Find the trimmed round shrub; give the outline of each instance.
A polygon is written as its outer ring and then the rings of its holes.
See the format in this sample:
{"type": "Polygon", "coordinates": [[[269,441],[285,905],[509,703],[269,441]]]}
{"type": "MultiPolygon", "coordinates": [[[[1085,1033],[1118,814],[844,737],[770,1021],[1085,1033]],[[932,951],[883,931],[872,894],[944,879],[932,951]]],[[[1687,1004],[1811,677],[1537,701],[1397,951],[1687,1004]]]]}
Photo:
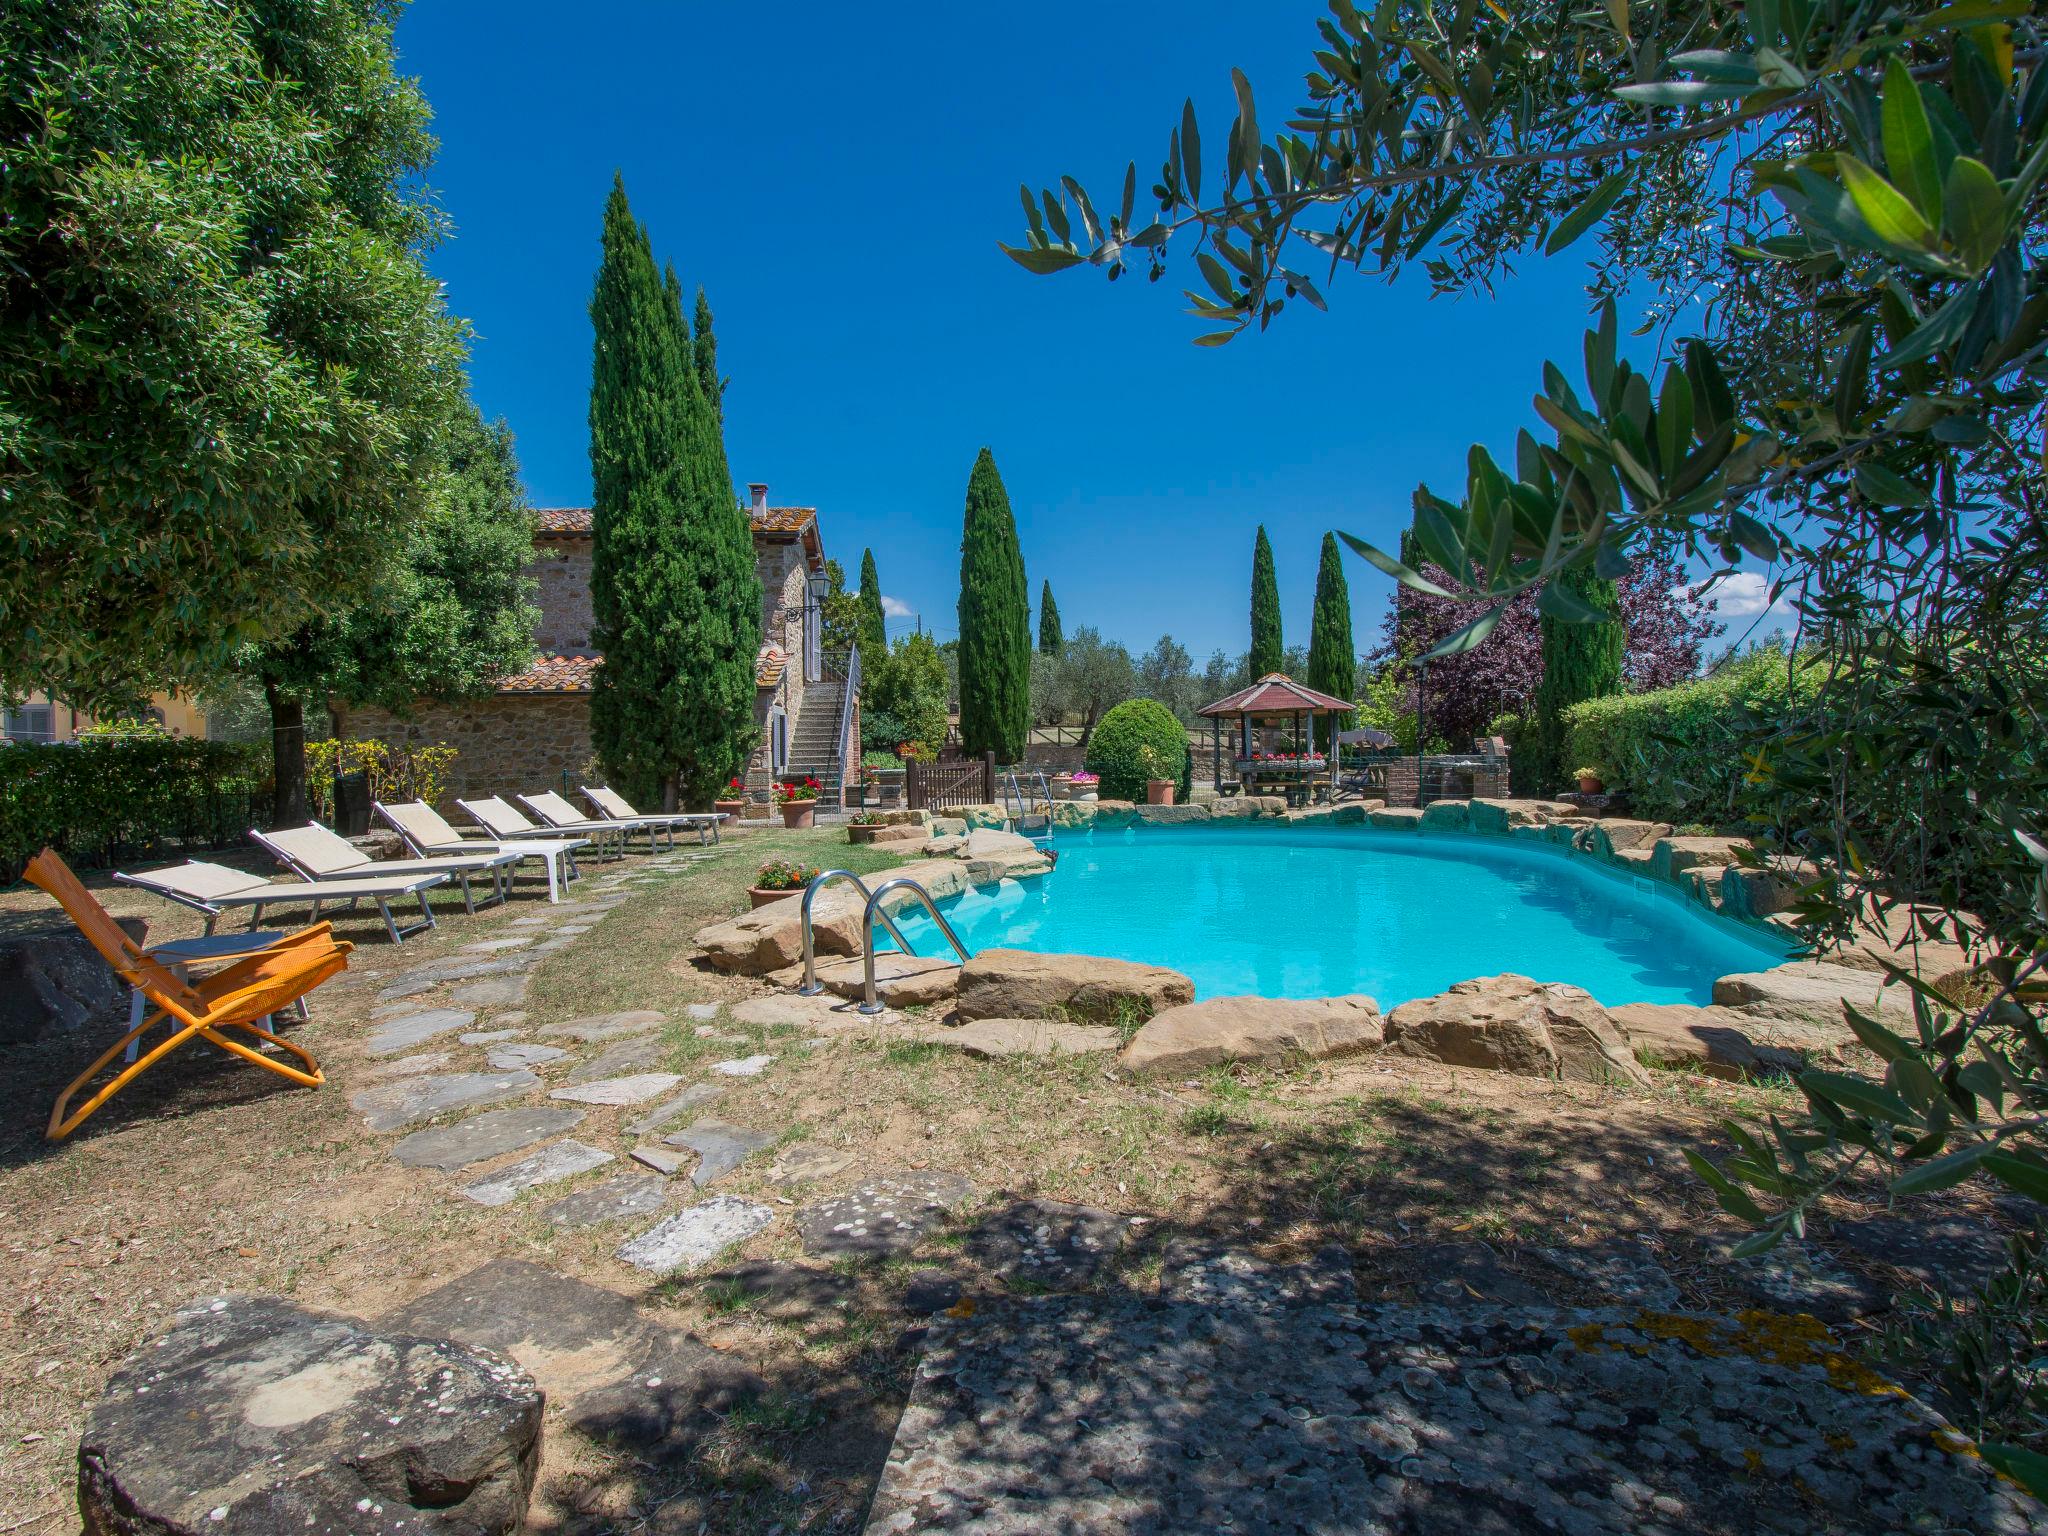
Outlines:
{"type": "Polygon", "coordinates": [[[1150,745],[1164,769],[1156,776],[1171,778],[1178,784],[1178,798],[1184,802],[1190,790],[1191,764],[1185,727],[1164,704],[1148,699],[1132,699],[1112,707],[1103,717],[1090,739],[1085,765],[1099,776],[1101,798],[1144,801],[1148,777],[1140,747],[1150,745]]]}

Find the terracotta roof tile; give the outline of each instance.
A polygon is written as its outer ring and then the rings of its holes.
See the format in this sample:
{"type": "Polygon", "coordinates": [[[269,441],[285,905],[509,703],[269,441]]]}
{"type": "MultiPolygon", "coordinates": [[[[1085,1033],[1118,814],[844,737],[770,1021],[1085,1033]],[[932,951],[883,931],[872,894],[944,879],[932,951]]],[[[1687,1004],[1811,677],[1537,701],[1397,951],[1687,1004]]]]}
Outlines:
{"type": "Polygon", "coordinates": [[[1203,716],[1222,716],[1332,712],[1350,712],[1356,708],[1355,704],[1306,687],[1279,673],[1269,673],[1251,685],[1202,708],[1198,713],[1203,716]]]}
{"type": "Polygon", "coordinates": [[[758,514],[750,512],[750,521],[755,532],[801,533],[816,522],[817,510],[810,507],[768,507],[758,514]]]}
{"type": "Polygon", "coordinates": [[[538,536],[586,536],[591,533],[593,514],[590,508],[536,509],[537,531],[538,536]]]}
{"type": "Polygon", "coordinates": [[[771,644],[763,646],[757,656],[757,688],[771,689],[779,684],[787,665],[787,655],[782,649],[771,644]]]}
{"type": "MultiPolygon", "coordinates": [[[[568,537],[589,536],[593,526],[593,511],[588,508],[550,508],[536,510],[537,534],[542,537],[568,537]]],[[[753,531],[761,533],[801,533],[815,525],[818,510],[811,507],[768,507],[758,514],[749,513],[753,531]]]]}
{"type": "Polygon", "coordinates": [[[602,660],[601,656],[589,653],[541,654],[523,671],[497,680],[496,691],[502,694],[578,693],[591,692],[595,672],[602,660]]]}

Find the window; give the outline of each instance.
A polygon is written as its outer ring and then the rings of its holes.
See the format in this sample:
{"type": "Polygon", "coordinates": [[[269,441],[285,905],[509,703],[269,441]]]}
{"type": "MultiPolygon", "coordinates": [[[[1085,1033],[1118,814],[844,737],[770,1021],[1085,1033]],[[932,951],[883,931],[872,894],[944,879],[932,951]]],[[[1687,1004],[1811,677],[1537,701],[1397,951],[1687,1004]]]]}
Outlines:
{"type": "Polygon", "coordinates": [[[54,741],[54,711],[50,704],[40,704],[8,709],[0,716],[0,729],[9,741],[34,743],[54,741]]]}

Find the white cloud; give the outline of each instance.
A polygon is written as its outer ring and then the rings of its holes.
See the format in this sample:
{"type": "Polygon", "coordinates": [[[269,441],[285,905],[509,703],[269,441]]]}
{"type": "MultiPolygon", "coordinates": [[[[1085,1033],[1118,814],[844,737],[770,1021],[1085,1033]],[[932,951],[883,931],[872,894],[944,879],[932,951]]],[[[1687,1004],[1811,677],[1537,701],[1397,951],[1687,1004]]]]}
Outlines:
{"type": "Polygon", "coordinates": [[[884,595],[881,600],[882,611],[886,617],[903,617],[912,616],[915,611],[907,603],[896,597],[884,595]]]}
{"type": "Polygon", "coordinates": [[[1697,583],[1680,591],[1704,597],[1715,605],[1717,616],[1725,620],[1755,617],[1773,610],[1790,611],[1790,592],[1776,603],[1772,603],[1770,579],[1758,572],[1737,571],[1726,576],[1709,588],[1706,583],[1697,583]]]}

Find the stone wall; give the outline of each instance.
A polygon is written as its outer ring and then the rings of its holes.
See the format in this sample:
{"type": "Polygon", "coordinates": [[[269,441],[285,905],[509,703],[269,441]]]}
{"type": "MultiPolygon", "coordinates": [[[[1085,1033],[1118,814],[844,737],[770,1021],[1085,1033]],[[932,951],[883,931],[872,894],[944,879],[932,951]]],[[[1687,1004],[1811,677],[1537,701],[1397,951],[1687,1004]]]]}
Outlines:
{"type": "Polygon", "coordinates": [[[591,598],[592,544],[589,539],[558,539],[537,541],[537,559],[527,570],[538,582],[535,602],[541,613],[535,629],[535,643],[544,653],[589,650],[593,619],[591,598]]]}
{"type": "Polygon", "coordinates": [[[592,758],[588,694],[506,694],[460,705],[421,705],[409,720],[372,706],[336,712],[336,734],[345,739],[374,739],[414,745],[450,744],[458,753],[450,768],[441,809],[452,812],[454,799],[563,789],[563,773],[570,774],[569,794],[572,799],[592,758]]]}

